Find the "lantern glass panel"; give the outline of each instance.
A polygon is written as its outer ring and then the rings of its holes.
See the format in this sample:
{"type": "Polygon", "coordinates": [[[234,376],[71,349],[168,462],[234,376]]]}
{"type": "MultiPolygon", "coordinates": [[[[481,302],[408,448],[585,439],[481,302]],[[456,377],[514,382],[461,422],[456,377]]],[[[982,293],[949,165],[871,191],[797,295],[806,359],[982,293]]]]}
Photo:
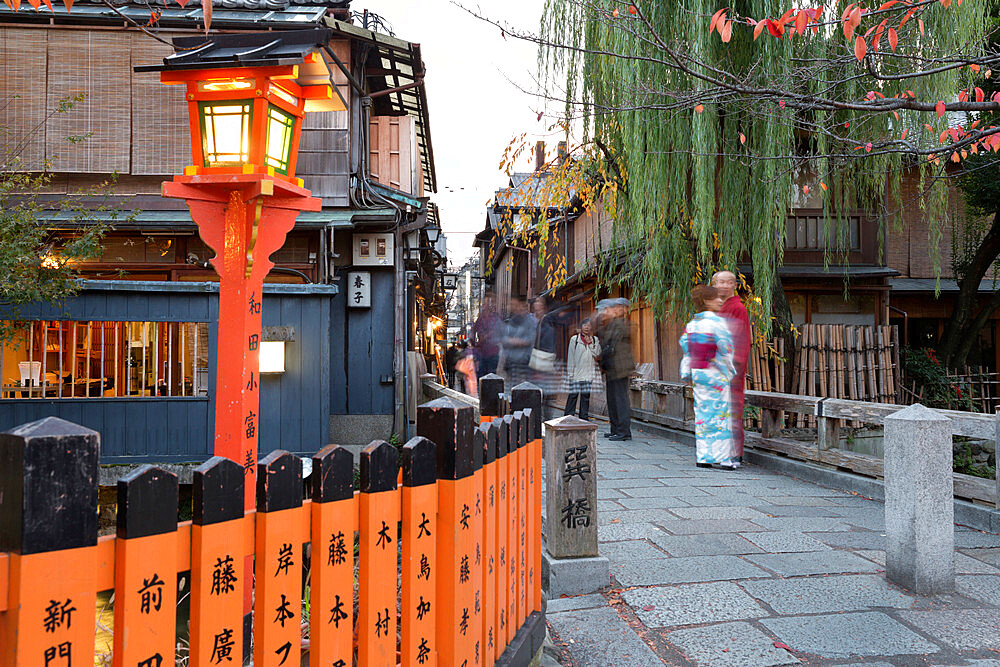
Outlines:
{"type": "Polygon", "coordinates": [[[288,173],[295,117],[287,113],[273,105],[269,105],[267,121],[268,122],[267,133],[265,163],[280,173],[287,175],[288,173]]]}
{"type": "Polygon", "coordinates": [[[199,104],[200,109],[203,150],[204,166],[217,166],[249,163],[250,157],[251,114],[252,100],[233,100],[216,102],[203,102],[199,104]]]}

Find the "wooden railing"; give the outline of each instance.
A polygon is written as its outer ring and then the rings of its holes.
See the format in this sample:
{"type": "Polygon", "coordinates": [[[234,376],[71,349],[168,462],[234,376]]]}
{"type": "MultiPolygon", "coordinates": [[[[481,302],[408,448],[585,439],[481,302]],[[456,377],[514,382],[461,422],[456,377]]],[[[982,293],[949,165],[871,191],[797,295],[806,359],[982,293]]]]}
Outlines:
{"type": "MultiPolygon", "coordinates": [[[[883,477],[882,458],[840,448],[840,434],[844,421],[882,426],[884,418],[905,407],[899,405],[766,392],[746,391],[746,405],[761,409],[761,432],[746,431],[746,445],[781,454],[800,460],[825,464],[875,478],[883,477]],[[799,414],[816,418],[816,439],[811,442],[782,437],[782,422],[794,420],[799,414]]],[[[633,380],[630,387],[632,412],[635,417],[644,421],[686,431],[694,431],[693,398],[690,387],[683,383],[645,380],[633,380]]],[[[1000,430],[1000,416],[948,410],[938,411],[951,419],[953,435],[996,441],[1000,430]]],[[[996,480],[992,480],[954,472],[954,485],[956,497],[1000,507],[1000,471],[996,480]]]]}
{"type": "Polygon", "coordinates": [[[312,456],[311,484],[304,484],[302,459],[280,450],[258,462],[257,511],[243,511],[245,467],[216,456],[194,470],[193,521],[177,522],[178,480],[172,473],[146,465],[118,482],[117,535],[97,538],[98,433],[52,417],[0,434],[0,665],[94,665],[97,592],[114,589],[113,666],[173,667],[180,639],[191,665],[240,665],[243,661],[245,626],[253,635],[253,664],[259,667],[298,666],[306,646],[312,667],[527,664],[540,648],[545,629],[541,603],[541,391],[525,400],[536,406],[501,416],[474,420],[472,407],[441,398],[418,407],[416,436],[400,449],[379,440],[360,453],[360,490],[355,491],[353,455],[334,444],[312,456]],[[177,637],[177,596],[179,577],[190,570],[190,637],[177,637]],[[305,570],[304,544],[311,543],[311,561],[305,570]]]}

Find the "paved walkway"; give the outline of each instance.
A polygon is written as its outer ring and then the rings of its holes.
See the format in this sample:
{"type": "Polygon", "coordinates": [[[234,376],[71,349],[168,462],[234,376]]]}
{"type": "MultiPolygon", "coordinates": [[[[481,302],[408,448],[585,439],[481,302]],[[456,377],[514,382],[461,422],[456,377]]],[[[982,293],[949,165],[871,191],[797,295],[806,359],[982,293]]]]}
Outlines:
{"type": "Polygon", "coordinates": [[[734,473],[696,468],[692,447],[636,431],[633,442],[611,443],[598,436],[600,552],[611,560],[612,587],[603,593],[548,601],[548,618],[553,639],[563,649],[562,664],[598,666],[695,665],[783,665],[794,664],[939,665],[1000,666],[1000,536],[956,526],[957,594],[922,598],[885,582],[883,504],[750,466],[734,473]]]}

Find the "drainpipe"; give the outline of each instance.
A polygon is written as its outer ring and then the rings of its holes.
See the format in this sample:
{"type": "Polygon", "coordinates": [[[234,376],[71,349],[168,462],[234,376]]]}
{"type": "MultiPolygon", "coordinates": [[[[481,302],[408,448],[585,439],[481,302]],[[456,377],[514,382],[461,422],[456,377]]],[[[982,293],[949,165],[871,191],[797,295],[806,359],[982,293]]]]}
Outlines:
{"type": "Polygon", "coordinates": [[[908,344],[908,313],[898,308],[891,305],[886,306],[890,311],[894,311],[902,315],[904,320],[903,344],[905,345],[908,344]]]}

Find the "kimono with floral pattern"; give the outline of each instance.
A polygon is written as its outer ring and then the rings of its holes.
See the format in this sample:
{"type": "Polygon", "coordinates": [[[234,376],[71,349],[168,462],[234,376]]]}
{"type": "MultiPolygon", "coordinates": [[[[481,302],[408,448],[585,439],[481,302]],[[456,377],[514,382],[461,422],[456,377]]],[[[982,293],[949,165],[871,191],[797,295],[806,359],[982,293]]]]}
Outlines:
{"type": "Polygon", "coordinates": [[[726,319],[708,310],[697,314],[686,326],[680,342],[684,354],[680,369],[682,379],[693,383],[697,461],[701,463],[718,464],[730,462],[735,455],[732,427],[732,407],[730,383],[735,373],[734,362],[734,343],[726,319]]]}

